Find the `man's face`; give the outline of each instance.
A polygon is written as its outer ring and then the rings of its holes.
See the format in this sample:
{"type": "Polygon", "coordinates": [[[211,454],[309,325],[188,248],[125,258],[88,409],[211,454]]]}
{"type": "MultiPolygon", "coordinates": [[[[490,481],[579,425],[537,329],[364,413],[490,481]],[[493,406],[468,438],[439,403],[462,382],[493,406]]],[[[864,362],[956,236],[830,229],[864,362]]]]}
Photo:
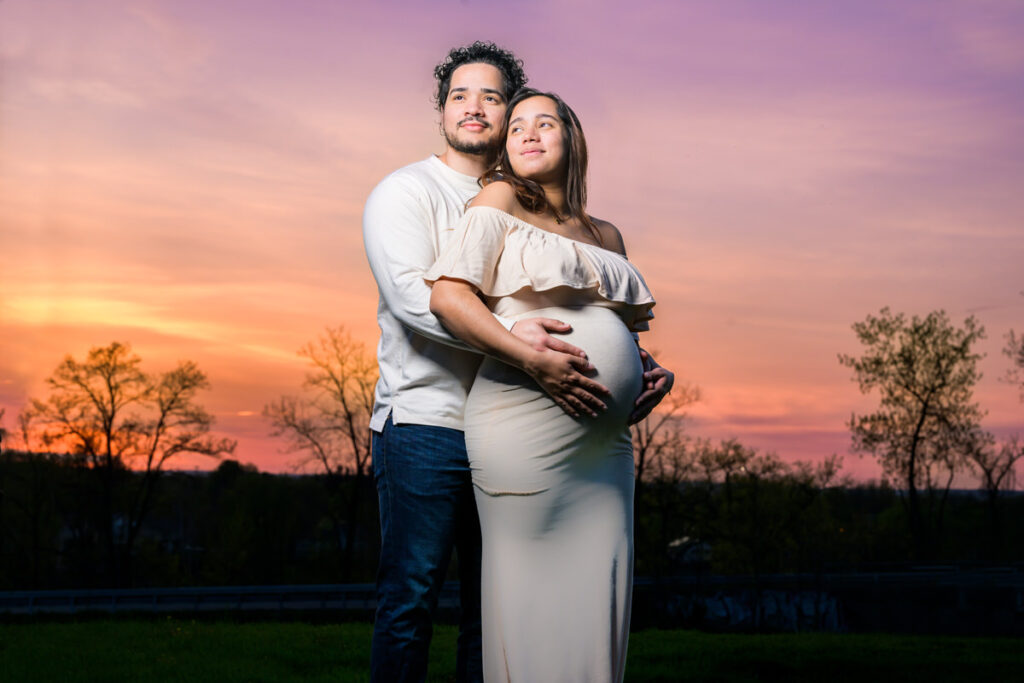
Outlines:
{"type": "Polygon", "coordinates": [[[456,151],[466,154],[483,154],[501,144],[497,138],[506,108],[506,102],[501,72],[493,65],[482,63],[470,63],[458,67],[453,73],[442,113],[442,125],[448,145],[456,151]]]}

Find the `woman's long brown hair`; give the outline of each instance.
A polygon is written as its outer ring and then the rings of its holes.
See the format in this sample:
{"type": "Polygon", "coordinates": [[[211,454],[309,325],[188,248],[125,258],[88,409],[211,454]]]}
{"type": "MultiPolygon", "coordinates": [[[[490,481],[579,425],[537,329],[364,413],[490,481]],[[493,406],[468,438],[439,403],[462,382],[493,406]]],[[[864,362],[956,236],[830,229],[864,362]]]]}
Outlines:
{"type": "Polygon", "coordinates": [[[529,212],[541,214],[550,209],[559,222],[574,218],[578,219],[590,232],[599,244],[604,246],[600,233],[585,210],[587,197],[586,178],[588,155],[585,138],[578,118],[571,108],[556,94],[522,87],[509,102],[503,122],[502,138],[503,142],[497,157],[480,179],[482,186],[498,180],[508,182],[513,188],[517,201],[529,212]],[[567,154],[566,174],[564,181],[567,215],[563,216],[550,204],[542,187],[532,180],[517,175],[511,166],[506,144],[509,122],[516,106],[526,99],[538,96],[547,98],[555,102],[557,115],[563,125],[563,144],[567,154]]]}

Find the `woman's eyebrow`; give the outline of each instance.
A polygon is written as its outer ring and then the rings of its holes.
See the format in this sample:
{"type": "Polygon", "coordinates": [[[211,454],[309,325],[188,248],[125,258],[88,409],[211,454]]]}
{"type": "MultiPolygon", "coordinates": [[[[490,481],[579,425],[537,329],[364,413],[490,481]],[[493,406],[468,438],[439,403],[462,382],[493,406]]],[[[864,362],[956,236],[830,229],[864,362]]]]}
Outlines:
{"type": "MultiPolygon", "coordinates": [[[[554,120],[558,120],[556,116],[546,113],[539,113],[533,118],[549,118],[554,120]]],[[[510,124],[521,121],[525,118],[522,116],[517,116],[509,121],[509,126],[510,124]]]]}

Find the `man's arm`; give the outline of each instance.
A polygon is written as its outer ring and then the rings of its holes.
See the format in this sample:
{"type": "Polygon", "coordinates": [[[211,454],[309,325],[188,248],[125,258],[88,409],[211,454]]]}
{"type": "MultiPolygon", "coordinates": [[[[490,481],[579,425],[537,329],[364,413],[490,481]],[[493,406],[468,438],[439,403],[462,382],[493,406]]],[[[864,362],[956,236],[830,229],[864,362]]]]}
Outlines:
{"type": "MultiPolygon", "coordinates": [[[[431,216],[415,194],[421,190],[406,179],[391,177],[374,189],[367,201],[363,217],[363,232],[366,254],[380,293],[390,311],[401,323],[415,332],[434,341],[465,350],[478,351],[448,332],[429,310],[430,288],[422,277],[436,259],[433,236],[429,228],[431,216]]],[[[586,358],[582,350],[549,333],[568,333],[572,329],[567,323],[547,318],[531,318],[513,321],[494,315],[495,319],[505,328],[537,350],[545,348],[586,358]]]]}
{"type": "Polygon", "coordinates": [[[644,368],[643,379],[643,388],[634,405],[634,409],[629,420],[629,424],[634,424],[646,418],[671,390],[674,383],[674,373],[659,365],[649,353],[641,348],[639,351],[644,368]]]}
{"type": "Polygon", "coordinates": [[[433,237],[430,233],[431,218],[427,209],[416,197],[417,188],[408,180],[392,176],[376,187],[368,199],[363,213],[363,237],[367,258],[380,292],[389,310],[401,323],[415,332],[437,342],[465,350],[473,350],[470,346],[448,333],[429,309],[430,289],[422,277],[436,259],[433,237]]]}

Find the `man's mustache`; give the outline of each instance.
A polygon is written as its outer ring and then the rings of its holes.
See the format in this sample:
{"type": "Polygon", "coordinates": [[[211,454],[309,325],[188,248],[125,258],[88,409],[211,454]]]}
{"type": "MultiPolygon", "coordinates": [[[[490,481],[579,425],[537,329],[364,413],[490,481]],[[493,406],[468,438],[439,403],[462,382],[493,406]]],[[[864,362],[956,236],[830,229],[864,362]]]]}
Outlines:
{"type": "Polygon", "coordinates": [[[470,116],[458,122],[459,128],[469,122],[474,122],[479,124],[488,129],[492,125],[477,117],[470,116]]]}

